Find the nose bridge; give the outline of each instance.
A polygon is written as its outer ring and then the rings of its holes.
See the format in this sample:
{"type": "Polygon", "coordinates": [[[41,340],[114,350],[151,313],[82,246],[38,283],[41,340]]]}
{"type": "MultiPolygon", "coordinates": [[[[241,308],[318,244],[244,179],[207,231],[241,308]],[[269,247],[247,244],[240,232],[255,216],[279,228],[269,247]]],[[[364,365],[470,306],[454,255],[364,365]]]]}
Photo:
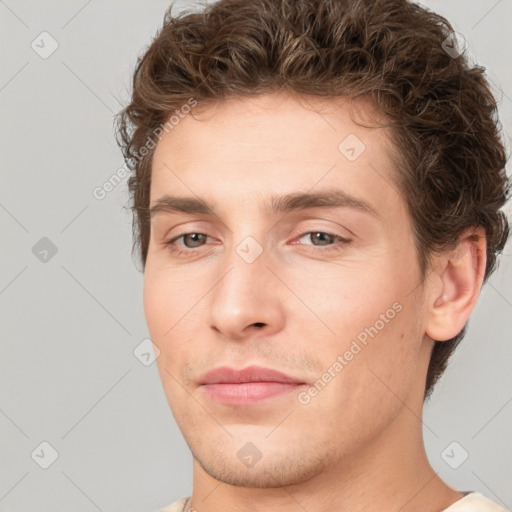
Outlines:
{"type": "Polygon", "coordinates": [[[260,285],[265,281],[269,271],[266,266],[268,262],[268,258],[261,244],[253,236],[247,236],[242,241],[237,244],[233,244],[227,250],[222,267],[222,273],[223,277],[216,288],[215,298],[225,300],[232,300],[236,303],[241,297],[256,302],[261,295],[260,285]]]}
{"type": "Polygon", "coordinates": [[[247,200],[241,197],[237,201],[239,215],[231,226],[230,235],[226,241],[226,252],[223,257],[224,261],[223,267],[225,272],[231,269],[226,277],[235,286],[239,285],[243,287],[245,282],[249,283],[254,280],[257,274],[261,275],[269,270],[265,266],[268,261],[268,246],[265,239],[267,235],[260,225],[258,217],[260,211],[247,208],[247,200]]]}
{"type": "Polygon", "coordinates": [[[283,311],[274,286],[268,285],[271,274],[266,265],[269,263],[269,254],[255,237],[248,235],[238,243],[233,243],[227,248],[223,258],[222,269],[219,273],[219,280],[212,291],[210,302],[210,325],[230,337],[235,338],[242,337],[246,328],[254,324],[265,324],[266,332],[281,328],[283,321],[282,317],[283,311]]]}

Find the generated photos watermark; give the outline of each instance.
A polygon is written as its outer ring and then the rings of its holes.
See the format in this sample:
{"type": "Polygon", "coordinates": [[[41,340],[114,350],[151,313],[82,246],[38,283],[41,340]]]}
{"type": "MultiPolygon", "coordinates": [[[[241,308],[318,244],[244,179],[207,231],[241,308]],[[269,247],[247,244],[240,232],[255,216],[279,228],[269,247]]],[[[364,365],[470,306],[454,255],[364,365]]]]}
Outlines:
{"type": "Polygon", "coordinates": [[[298,401],[303,405],[309,404],[313,398],[317,396],[368,344],[369,341],[374,338],[394,319],[396,315],[402,311],[403,307],[401,303],[396,302],[384,313],[380,314],[378,319],[370,326],[361,331],[352,341],[349,349],[345,351],[342,355],[338,355],[336,359],[314,384],[306,390],[298,394],[298,401]]]}
{"type": "MultiPolygon", "coordinates": [[[[186,103],[182,105],[180,109],[176,109],[173,114],[168,118],[166,122],[160,125],[152,131],[152,135],[148,135],[147,139],[144,145],[139,149],[137,153],[133,158],[138,163],[152,151],[156,147],[157,143],[156,139],[160,140],[173,129],[177,126],[184,117],[191,112],[191,108],[196,106],[198,103],[196,99],[191,96],[186,103]]],[[[101,201],[111,192],[131,173],[126,163],[120,167],[106,180],[101,185],[94,188],[92,194],[94,198],[101,201]]]]}

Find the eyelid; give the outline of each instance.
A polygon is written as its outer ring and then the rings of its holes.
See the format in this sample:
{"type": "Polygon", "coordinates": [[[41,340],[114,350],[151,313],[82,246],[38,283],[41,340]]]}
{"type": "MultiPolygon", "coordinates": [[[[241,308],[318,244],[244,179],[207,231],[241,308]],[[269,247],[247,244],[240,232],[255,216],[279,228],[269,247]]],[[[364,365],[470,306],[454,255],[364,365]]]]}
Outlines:
{"type": "Polygon", "coordinates": [[[357,238],[357,235],[350,229],[345,225],[332,218],[328,217],[319,217],[315,216],[313,217],[309,217],[299,224],[308,226],[313,224],[313,229],[304,229],[305,232],[324,232],[332,235],[337,236],[348,239],[350,237],[357,238]],[[326,222],[332,225],[333,224],[338,227],[330,227],[319,224],[320,223],[326,222]],[[339,230],[346,233],[346,236],[341,234],[332,232],[332,230],[339,230]]]}

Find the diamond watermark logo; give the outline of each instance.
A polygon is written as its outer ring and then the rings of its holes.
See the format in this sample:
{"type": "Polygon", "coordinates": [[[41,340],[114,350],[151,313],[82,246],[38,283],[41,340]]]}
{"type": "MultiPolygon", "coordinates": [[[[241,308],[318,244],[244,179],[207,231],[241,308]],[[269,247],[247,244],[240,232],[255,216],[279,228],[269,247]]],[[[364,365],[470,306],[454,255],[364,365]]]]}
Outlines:
{"type": "Polygon", "coordinates": [[[251,468],[255,466],[258,461],[262,458],[262,453],[252,442],[247,442],[237,453],[237,457],[246,467],[251,468]]]}
{"type": "Polygon", "coordinates": [[[51,240],[46,237],[42,237],[32,248],[32,253],[43,263],[49,262],[58,251],[57,247],[51,240]]]}
{"type": "Polygon", "coordinates": [[[441,454],[441,458],[453,469],[457,469],[469,458],[469,454],[459,442],[453,441],[443,450],[441,454]]]}
{"type": "Polygon", "coordinates": [[[247,263],[252,263],[262,254],[263,250],[262,246],[251,236],[247,236],[236,248],[236,253],[247,263]]]}
{"type": "Polygon", "coordinates": [[[145,366],[149,366],[159,357],[160,353],[160,349],[153,343],[151,339],[146,338],[134,349],[133,353],[136,358],[145,366]]]}
{"type": "Polygon", "coordinates": [[[354,161],[365,151],[366,147],[359,137],[354,134],[349,134],[338,146],[339,152],[348,160],[352,162],[354,161]]]}
{"type": "Polygon", "coordinates": [[[47,31],[43,31],[33,40],[31,44],[31,48],[43,59],[47,59],[58,49],[59,45],[57,41],[47,31]]]}
{"type": "Polygon", "coordinates": [[[463,35],[458,32],[453,32],[443,41],[441,45],[443,49],[449,56],[453,58],[457,58],[464,53],[467,47],[467,42],[463,35]]]}
{"type": "Polygon", "coordinates": [[[47,441],[43,441],[32,451],[31,456],[35,463],[39,465],[43,469],[47,469],[56,461],[58,457],[58,453],[56,449],[49,443],[47,441]]]}

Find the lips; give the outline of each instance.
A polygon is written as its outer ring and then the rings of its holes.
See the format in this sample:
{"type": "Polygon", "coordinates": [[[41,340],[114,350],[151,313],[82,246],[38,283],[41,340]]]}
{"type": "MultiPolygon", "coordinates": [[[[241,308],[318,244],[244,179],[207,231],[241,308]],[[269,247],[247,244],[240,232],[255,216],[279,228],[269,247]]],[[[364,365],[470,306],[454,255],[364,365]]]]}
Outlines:
{"type": "Polygon", "coordinates": [[[280,372],[267,368],[255,366],[251,366],[240,370],[227,367],[219,367],[207,373],[200,381],[201,384],[227,384],[257,382],[272,382],[296,384],[304,383],[296,379],[280,372]]]}
{"type": "Polygon", "coordinates": [[[200,380],[201,388],[209,399],[227,405],[250,405],[259,403],[296,390],[305,383],[295,378],[272,369],[254,366],[241,369],[236,369],[228,367],[219,367],[205,374],[200,380]]]}

